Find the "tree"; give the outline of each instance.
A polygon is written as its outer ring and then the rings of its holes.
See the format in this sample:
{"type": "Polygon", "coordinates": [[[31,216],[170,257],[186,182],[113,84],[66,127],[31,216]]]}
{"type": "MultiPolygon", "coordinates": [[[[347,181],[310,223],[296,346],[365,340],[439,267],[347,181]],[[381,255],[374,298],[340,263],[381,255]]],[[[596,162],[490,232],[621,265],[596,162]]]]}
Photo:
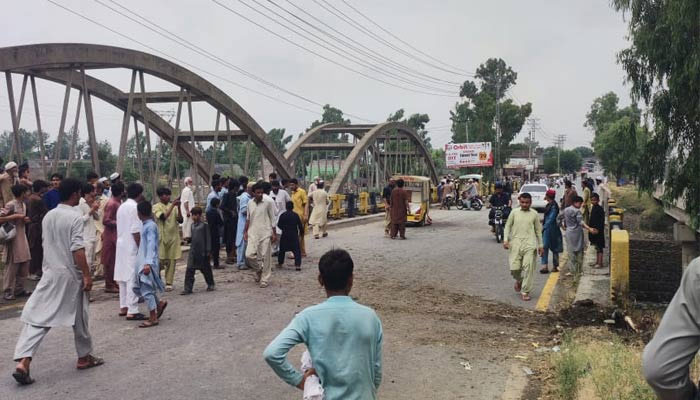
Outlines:
{"type": "Polygon", "coordinates": [[[501,59],[489,59],[477,69],[475,76],[476,81],[465,81],[460,90],[460,96],[464,100],[455,105],[455,110],[451,111],[453,142],[458,143],[467,141],[465,128],[468,128],[469,142],[495,142],[497,108],[500,108],[500,120],[501,134],[499,143],[495,145],[501,156],[498,163],[502,166],[508,155],[508,146],[521,130],[526,118],[530,116],[532,109],[531,103],[520,106],[513,103],[512,99],[504,99],[507,91],[516,84],[517,74],[501,59]]]}
{"type": "Polygon", "coordinates": [[[596,137],[606,129],[611,124],[616,122],[624,117],[628,117],[633,120],[639,122],[641,119],[641,110],[634,103],[628,107],[622,109],[618,108],[619,98],[614,92],[609,92],[593,100],[590,111],[586,114],[586,121],[583,125],[593,131],[596,137]]]}
{"type": "Polygon", "coordinates": [[[628,29],[631,46],[618,54],[618,60],[626,71],[628,79],[632,84],[631,93],[634,99],[641,99],[649,108],[649,114],[653,121],[653,131],[644,148],[644,162],[640,164],[639,182],[640,191],[652,192],[658,184],[663,183],[663,199],[672,203],[683,197],[686,211],[694,228],[700,227],[700,144],[700,69],[697,64],[700,57],[700,3],[696,0],[658,1],[644,0],[612,0],[615,9],[628,15],[629,21],[628,29]]]}
{"type": "Polygon", "coordinates": [[[292,139],[292,136],[285,137],[285,128],[273,128],[266,134],[272,143],[273,147],[281,153],[283,153],[286,151],[286,147],[292,139]]]}
{"type": "Polygon", "coordinates": [[[628,117],[623,117],[609,126],[601,133],[596,138],[594,142],[596,153],[600,159],[603,166],[606,170],[612,172],[617,178],[621,178],[625,176],[634,177],[638,176],[640,164],[640,159],[643,146],[646,142],[646,129],[639,127],[635,121],[628,117]]]}
{"type": "Polygon", "coordinates": [[[590,158],[594,156],[595,155],[594,150],[590,148],[585,146],[580,146],[575,148],[572,150],[576,152],[583,158],[590,158]]]}
{"type": "Polygon", "coordinates": [[[559,172],[559,168],[564,173],[570,173],[579,171],[582,165],[582,159],[578,152],[574,150],[562,150],[559,154],[559,148],[551,146],[545,149],[543,155],[543,166],[546,174],[550,174],[559,172]]]}
{"type": "Polygon", "coordinates": [[[421,138],[426,148],[431,149],[432,147],[431,141],[428,135],[429,132],[425,129],[427,124],[430,120],[429,114],[423,114],[415,113],[404,119],[405,109],[399,109],[387,118],[387,122],[403,122],[415,130],[421,138]]]}

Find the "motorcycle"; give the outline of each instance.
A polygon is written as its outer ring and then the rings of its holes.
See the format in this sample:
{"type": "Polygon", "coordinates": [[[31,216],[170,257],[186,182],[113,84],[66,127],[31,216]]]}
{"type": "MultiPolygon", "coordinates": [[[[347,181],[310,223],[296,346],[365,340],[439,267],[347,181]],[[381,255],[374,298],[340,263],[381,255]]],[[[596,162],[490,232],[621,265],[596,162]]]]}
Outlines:
{"type": "Polygon", "coordinates": [[[483,201],[479,195],[475,196],[469,200],[467,200],[466,192],[464,192],[459,199],[457,199],[456,205],[459,210],[463,210],[461,209],[480,211],[484,205],[483,201]]]}
{"type": "Polygon", "coordinates": [[[448,209],[446,210],[450,210],[450,206],[451,206],[455,205],[454,196],[450,195],[448,195],[443,199],[442,206],[442,207],[448,209]]]}
{"type": "Polygon", "coordinates": [[[493,207],[494,213],[494,233],[496,237],[497,243],[501,243],[504,238],[504,229],[506,221],[505,214],[505,207],[493,207]]]}

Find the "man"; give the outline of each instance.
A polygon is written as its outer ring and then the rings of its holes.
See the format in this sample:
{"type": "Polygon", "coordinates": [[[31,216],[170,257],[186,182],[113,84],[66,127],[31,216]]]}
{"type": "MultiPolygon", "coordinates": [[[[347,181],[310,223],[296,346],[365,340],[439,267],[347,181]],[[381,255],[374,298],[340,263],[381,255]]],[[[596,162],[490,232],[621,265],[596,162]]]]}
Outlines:
{"type": "Polygon", "coordinates": [[[305,241],[304,239],[307,227],[308,219],[308,206],[307,208],[308,199],[306,191],[299,187],[297,179],[294,178],[290,180],[290,188],[292,192],[291,199],[294,205],[293,211],[301,218],[304,228],[304,232],[300,236],[300,244],[302,257],[306,257],[305,241]]]}
{"type": "Polygon", "coordinates": [[[103,189],[102,192],[103,199],[109,199],[110,196],[111,198],[111,189],[110,191],[111,185],[109,179],[105,177],[102,177],[98,179],[98,183],[101,184],[103,189]]]}
{"type": "Polygon", "coordinates": [[[309,222],[312,226],[314,238],[318,240],[321,234],[323,238],[328,236],[327,230],[328,202],[328,194],[324,189],[324,182],[322,180],[318,182],[316,191],[310,193],[308,206],[313,204],[313,211],[311,212],[309,222]]]}
{"type": "Polygon", "coordinates": [[[386,238],[390,236],[391,222],[391,193],[395,186],[395,180],[392,178],[388,180],[388,185],[383,189],[382,198],[384,203],[385,211],[384,229],[386,238]]]}
{"type": "Polygon", "coordinates": [[[43,255],[42,238],[42,222],[48,210],[43,201],[43,197],[48,189],[48,183],[43,180],[35,180],[32,186],[32,193],[29,197],[27,208],[27,216],[31,221],[26,225],[27,235],[31,258],[29,269],[29,280],[39,280],[42,274],[43,255]]]}
{"type": "Polygon", "coordinates": [[[567,250],[569,254],[569,260],[572,266],[567,275],[575,274],[577,275],[582,272],[582,268],[584,253],[584,229],[591,230],[583,221],[583,216],[581,211],[581,207],[583,203],[583,199],[579,196],[574,196],[572,205],[566,208],[559,218],[560,222],[563,220],[563,225],[566,230],[565,237],[567,245],[567,250]]]}
{"type": "Polygon", "coordinates": [[[588,224],[590,217],[590,212],[592,205],[591,200],[591,196],[592,192],[588,182],[586,179],[582,179],[582,196],[583,200],[582,209],[582,214],[584,223],[588,224]]]}
{"type": "Polygon", "coordinates": [[[471,198],[472,199],[477,196],[477,188],[472,179],[469,179],[466,186],[465,187],[464,191],[465,195],[466,207],[470,207],[471,202],[471,198]]]}
{"type": "Polygon", "coordinates": [[[248,203],[247,208],[247,217],[244,234],[244,239],[247,243],[245,254],[246,260],[256,272],[256,282],[259,282],[261,288],[267,288],[271,274],[271,243],[277,241],[276,226],[276,207],[274,201],[270,198],[263,198],[263,187],[260,182],[253,187],[254,197],[253,201],[248,203]]]}
{"type": "Polygon", "coordinates": [[[8,203],[14,199],[11,189],[11,187],[19,182],[18,175],[18,165],[14,162],[11,161],[6,164],[4,168],[4,172],[0,176],[0,208],[4,207],[8,203]]]}
{"type": "Polygon", "coordinates": [[[268,176],[268,182],[271,183],[278,180],[277,174],[275,172],[271,172],[268,176]]]}
{"type": "Polygon", "coordinates": [[[308,376],[317,375],[322,383],[326,399],[360,400],[375,399],[382,379],[382,358],[383,334],[381,322],[372,308],[357,304],[349,295],[353,285],[353,273],[354,265],[351,257],[345,250],[335,249],[324,254],[319,261],[319,272],[318,281],[325,289],[327,298],[325,302],[308,308],[297,314],[288,326],[268,345],[263,354],[266,361],[278,376],[289,384],[303,390],[308,376]],[[286,357],[292,347],[303,342],[310,353],[314,368],[308,370],[303,374],[287,361],[286,357]]]}
{"type": "Polygon", "coordinates": [[[700,300],[697,288],[700,283],[700,257],[693,259],[685,270],[679,287],[667,308],[652,339],[645,347],[642,358],[642,366],[644,377],[653,389],[660,400],[697,399],[698,389],[690,377],[690,367],[700,348],[700,326],[697,321],[700,310],[700,300]]]}
{"type": "Polygon", "coordinates": [[[87,183],[94,186],[98,181],[99,179],[99,177],[96,172],[92,171],[91,171],[86,174],[86,179],[87,183]]]}
{"type": "Polygon", "coordinates": [[[530,208],[532,201],[530,193],[523,193],[518,197],[520,206],[511,212],[505,225],[503,249],[509,250],[509,261],[511,273],[516,282],[514,287],[515,291],[520,293],[523,301],[531,301],[530,292],[532,291],[534,271],[536,263],[536,255],[543,256],[542,226],[538,217],[538,213],[530,208]]]}
{"type": "Polygon", "coordinates": [[[232,178],[228,180],[228,190],[222,197],[220,208],[223,215],[224,225],[224,235],[223,240],[227,256],[225,263],[231,265],[235,264],[236,253],[235,244],[238,217],[237,208],[237,193],[239,185],[238,180],[232,178]]]}
{"type": "Polygon", "coordinates": [[[82,189],[82,196],[76,209],[80,213],[83,224],[83,235],[85,254],[89,269],[92,277],[95,271],[95,250],[97,239],[97,228],[94,222],[103,218],[99,211],[99,203],[95,198],[95,187],[87,182],[82,189]]]}
{"type": "Polygon", "coordinates": [[[218,179],[212,181],[211,186],[211,190],[207,197],[206,204],[205,212],[207,212],[208,213],[211,209],[211,200],[214,198],[221,200],[221,196],[220,194],[222,187],[222,182],[218,179]]]}
{"type": "Polygon", "coordinates": [[[565,209],[569,207],[573,204],[573,200],[577,195],[575,188],[573,188],[572,182],[566,179],[565,184],[565,191],[564,195],[562,199],[562,208],[565,209]]]}
{"type": "Polygon", "coordinates": [[[97,231],[96,236],[95,252],[96,268],[94,275],[94,277],[104,277],[104,266],[101,262],[102,247],[102,235],[104,231],[103,218],[105,206],[108,200],[104,194],[104,185],[99,180],[95,185],[95,200],[98,204],[98,214],[102,217],[94,221],[95,226],[97,231]]]}
{"type": "Polygon", "coordinates": [[[512,204],[512,200],[510,195],[504,192],[502,183],[499,182],[495,184],[494,194],[489,198],[489,203],[488,208],[490,208],[488,219],[490,219],[488,223],[491,227],[493,233],[495,228],[494,224],[495,210],[492,209],[495,207],[504,207],[504,213],[503,217],[507,219],[509,215],[512,204]]]}
{"type": "Polygon", "coordinates": [[[152,210],[158,230],[159,238],[159,264],[160,268],[165,270],[166,291],[172,291],[176,264],[177,260],[181,258],[182,254],[179,227],[179,222],[183,218],[179,214],[180,204],[180,200],[178,199],[171,203],[171,190],[162,186],[156,191],[160,201],[153,206],[152,210]]]}
{"type": "Polygon", "coordinates": [[[114,278],[116,255],[117,237],[117,214],[121,204],[121,199],[124,189],[123,183],[117,183],[111,186],[111,196],[105,205],[102,223],[104,226],[104,230],[102,234],[102,248],[101,261],[104,269],[105,289],[105,293],[119,293],[118,285],[114,278]]]}
{"type": "Polygon", "coordinates": [[[138,299],[134,292],[135,274],[134,266],[136,261],[142,227],[142,223],[138,216],[137,205],[142,199],[143,187],[137,183],[131,183],[127,189],[127,200],[118,208],[116,221],[117,225],[116,259],[115,266],[115,279],[119,285],[120,309],[119,316],[126,316],[126,320],[142,320],[146,317],[138,311],[138,299]]]}
{"type": "Polygon", "coordinates": [[[318,189],[318,183],[320,182],[320,178],[319,176],[315,176],[312,183],[310,185],[307,193],[309,194],[318,189]]]}
{"type": "MultiPolygon", "coordinates": [[[[285,212],[286,208],[286,203],[292,200],[286,190],[280,188],[280,181],[274,180],[271,181],[272,189],[270,196],[275,201],[277,213],[276,214],[276,221],[278,221],[281,214],[285,212]]],[[[273,244],[273,257],[278,252],[279,248],[279,241],[273,244]]],[[[281,230],[278,229],[277,233],[281,235],[281,230]]]]}
{"type": "Polygon", "coordinates": [[[239,270],[247,269],[245,257],[247,241],[245,238],[244,231],[247,223],[248,205],[253,196],[252,188],[254,184],[252,182],[248,182],[246,186],[246,192],[245,192],[238,196],[238,216],[236,238],[237,266],[239,270]]]}
{"type": "Polygon", "coordinates": [[[58,173],[51,174],[51,184],[52,188],[46,194],[43,199],[49,211],[55,208],[59,204],[60,200],[58,189],[60,184],[63,179],[62,175],[58,173]]]}
{"type": "Polygon", "coordinates": [[[135,294],[143,299],[149,310],[149,319],[138,326],[141,328],[147,328],[159,325],[159,320],[168,304],[167,302],[159,299],[158,292],[163,292],[164,288],[163,283],[160,277],[159,254],[159,245],[160,241],[158,233],[158,228],[153,219],[152,207],[149,201],[142,201],[137,206],[138,215],[142,223],[142,227],[136,265],[134,265],[135,283],[135,294]]]}
{"type": "Polygon", "coordinates": [[[405,234],[405,227],[408,213],[410,213],[410,208],[409,204],[410,200],[410,193],[403,189],[404,185],[403,179],[399,178],[396,182],[396,188],[391,193],[391,198],[390,202],[391,206],[391,227],[390,238],[395,240],[397,233],[400,234],[400,239],[405,240],[406,239],[405,234]]]}
{"type": "Polygon", "coordinates": [[[16,233],[15,238],[8,242],[5,249],[3,283],[3,298],[6,300],[15,300],[16,297],[24,297],[29,296],[30,292],[26,291],[24,286],[25,280],[29,273],[29,264],[31,257],[29,246],[26,234],[26,224],[32,221],[26,215],[26,199],[29,189],[23,184],[17,183],[11,187],[14,199],[6,203],[4,208],[0,209],[0,224],[11,221],[15,227],[16,233]]]}
{"type": "Polygon", "coordinates": [[[30,364],[39,345],[51,328],[61,326],[72,326],[78,355],[77,368],[83,370],[104,364],[102,359],[92,356],[92,341],[88,326],[89,307],[88,294],[92,288],[92,280],[85,255],[82,235],[83,227],[80,214],[72,208],[78,205],[81,194],[81,182],[69,178],[59,184],[60,205],[48,212],[42,223],[44,255],[43,271],[44,275],[23,309],[21,319],[24,325],[15,349],[14,359],[17,363],[13,376],[19,384],[26,385],[35,382],[30,373],[30,364]]]}
{"type": "Polygon", "coordinates": [[[454,189],[454,185],[450,179],[447,179],[446,183],[443,187],[443,201],[441,204],[440,209],[443,209],[445,204],[449,203],[451,199],[453,196],[454,189]]]}
{"type": "Polygon", "coordinates": [[[191,177],[186,177],[183,181],[184,187],[181,192],[180,197],[180,212],[183,218],[182,235],[184,241],[189,243],[191,236],[191,228],[192,224],[191,211],[195,206],[194,194],[192,189],[193,181],[191,177]]]}

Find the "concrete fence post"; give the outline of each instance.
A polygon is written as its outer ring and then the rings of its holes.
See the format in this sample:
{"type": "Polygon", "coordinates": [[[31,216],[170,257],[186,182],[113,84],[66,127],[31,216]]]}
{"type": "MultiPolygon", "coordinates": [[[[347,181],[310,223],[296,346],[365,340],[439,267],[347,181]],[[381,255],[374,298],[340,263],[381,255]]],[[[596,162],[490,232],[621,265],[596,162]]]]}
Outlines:
{"type": "Polygon", "coordinates": [[[611,231],[610,248],[611,257],[610,264],[610,292],[612,301],[615,302],[626,299],[629,293],[629,233],[625,230],[615,229],[611,231]]]}

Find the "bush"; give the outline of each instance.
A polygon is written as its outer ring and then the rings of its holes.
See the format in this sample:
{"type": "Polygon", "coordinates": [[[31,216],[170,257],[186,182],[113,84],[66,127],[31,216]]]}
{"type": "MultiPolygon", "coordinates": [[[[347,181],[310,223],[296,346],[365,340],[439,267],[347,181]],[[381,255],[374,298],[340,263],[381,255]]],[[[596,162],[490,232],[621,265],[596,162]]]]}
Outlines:
{"type": "Polygon", "coordinates": [[[670,231],[673,225],[668,221],[669,217],[665,213],[662,207],[658,206],[656,207],[645,210],[641,215],[639,225],[642,230],[657,232],[666,232],[670,231]]]}

